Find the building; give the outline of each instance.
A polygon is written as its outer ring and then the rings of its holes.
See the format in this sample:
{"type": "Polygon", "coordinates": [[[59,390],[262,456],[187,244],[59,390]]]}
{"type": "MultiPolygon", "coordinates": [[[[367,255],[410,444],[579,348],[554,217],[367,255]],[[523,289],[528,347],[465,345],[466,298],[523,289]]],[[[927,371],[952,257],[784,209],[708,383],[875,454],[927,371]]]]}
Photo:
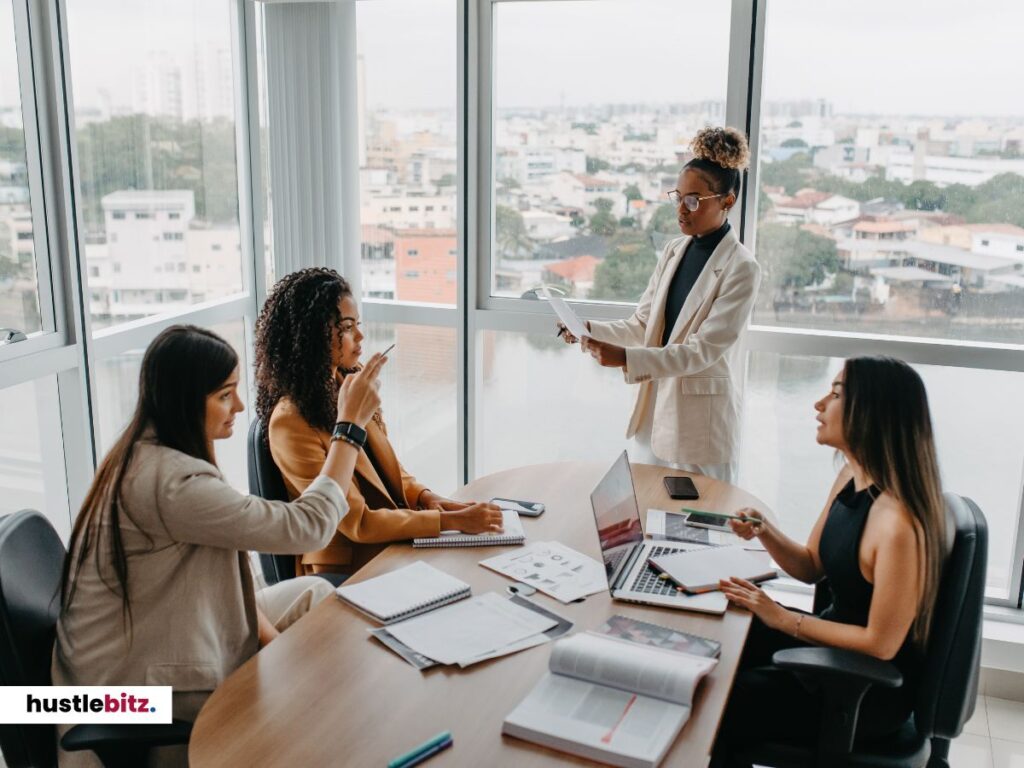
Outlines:
{"type": "Polygon", "coordinates": [[[575,298],[587,298],[593,286],[597,267],[602,260],[590,255],[585,255],[574,258],[548,264],[542,272],[543,283],[563,286],[566,290],[568,295],[575,298]]]}
{"type": "Polygon", "coordinates": [[[406,301],[451,304],[455,304],[457,297],[457,233],[455,229],[406,229],[394,231],[395,273],[395,298],[399,301],[406,301]]]}
{"type": "Polygon", "coordinates": [[[860,214],[860,204],[851,198],[811,189],[802,189],[792,197],[778,196],[770,196],[773,203],[772,216],[781,223],[800,224],[814,223],[829,226],[833,226],[856,219],[860,214]]]}
{"type": "Polygon", "coordinates": [[[613,202],[612,213],[618,217],[625,215],[625,198],[621,193],[619,181],[612,179],[567,172],[561,172],[552,178],[549,188],[552,196],[561,204],[583,209],[590,214],[596,213],[595,201],[602,198],[613,202]]]}
{"type": "Polygon", "coordinates": [[[456,204],[454,191],[450,194],[439,195],[431,194],[416,194],[398,187],[373,191],[365,191],[361,196],[360,220],[362,224],[393,229],[447,229],[452,227],[456,220],[456,204]]]}

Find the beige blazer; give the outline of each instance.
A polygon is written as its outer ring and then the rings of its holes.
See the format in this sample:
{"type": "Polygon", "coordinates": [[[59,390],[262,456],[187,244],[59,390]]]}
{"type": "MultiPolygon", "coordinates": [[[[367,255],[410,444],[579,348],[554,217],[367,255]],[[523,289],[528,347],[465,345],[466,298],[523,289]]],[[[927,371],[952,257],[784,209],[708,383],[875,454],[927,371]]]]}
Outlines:
{"type": "MultiPolygon", "coordinates": [[[[104,582],[117,584],[111,568],[98,569],[92,550],[84,560],[69,611],[59,619],[52,668],[54,685],[170,685],[174,687],[175,716],[193,720],[209,692],[258,650],[256,600],[247,551],[299,553],[327,545],[347,507],[341,488],[329,477],[318,478],[294,503],[275,502],[241,494],[229,485],[215,466],[147,439],[138,444],[123,487],[123,512],[120,525],[127,555],[133,631],[130,638],[122,622],[122,601],[104,582]]],[[[100,561],[108,563],[105,533],[99,538],[105,549],[100,561]]]]}
{"type": "MultiPolygon", "coordinates": [[[[304,554],[297,566],[300,573],[335,572],[354,572],[382,551],[389,542],[440,535],[440,511],[418,509],[418,499],[426,488],[401,465],[388,438],[383,420],[375,418],[367,424],[367,447],[373,454],[376,464],[370,460],[366,450],[360,450],[350,484],[345,490],[349,510],[339,524],[337,533],[326,547],[304,554]]],[[[291,499],[303,492],[320,471],[331,443],[331,434],[308,424],[290,398],[283,398],[277,403],[270,417],[268,435],[272,457],[280,470],[291,499]]]]}
{"type": "Polygon", "coordinates": [[[640,384],[626,437],[634,437],[649,409],[654,408],[651,448],[655,455],[665,461],[682,464],[716,464],[734,461],[738,452],[743,368],[737,341],[748,324],[760,279],[760,269],[751,252],[740,243],[733,229],[728,232],[716,248],[684,303],[665,347],[661,346],[668,289],[691,237],[684,236],[669,242],[632,317],[622,321],[590,322],[594,338],[626,347],[625,381],[640,384]]]}

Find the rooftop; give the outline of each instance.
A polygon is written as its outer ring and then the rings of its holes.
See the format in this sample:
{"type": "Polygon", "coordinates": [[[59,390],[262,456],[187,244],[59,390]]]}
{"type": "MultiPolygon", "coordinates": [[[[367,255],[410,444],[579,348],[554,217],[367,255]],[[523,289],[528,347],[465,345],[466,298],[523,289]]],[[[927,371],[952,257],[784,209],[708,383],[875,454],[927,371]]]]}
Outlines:
{"type": "Polygon", "coordinates": [[[914,225],[904,221],[898,221],[890,220],[888,221],[860,221],[855,224],[853,228],[854,232],[861,232],[875,234],[906,232],[912,232],[917,229],[914,225]]]}
{"type": "Polygon", "coordinates": [[[553,273],[569,282],[593,282],[596,269],[601,260],[591,255],[584,255],[578,257],[553,263],[545,267],[545,271],[553,273]]]}

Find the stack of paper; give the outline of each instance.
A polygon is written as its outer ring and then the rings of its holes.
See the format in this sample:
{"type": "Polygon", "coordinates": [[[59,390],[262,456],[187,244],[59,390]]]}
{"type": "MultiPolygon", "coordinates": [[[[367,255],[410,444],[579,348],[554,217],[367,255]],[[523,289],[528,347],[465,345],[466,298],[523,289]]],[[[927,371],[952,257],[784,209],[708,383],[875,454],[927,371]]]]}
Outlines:
{"type": "Polygon", "coordinates": [[[372,630],[372,634],[413,665],[422,670],[434,663],[468,665],[535,646],[567,632],[572,624],[518,596],[508,599],[491,592],[389,626],[385,629],[372,630]]]}

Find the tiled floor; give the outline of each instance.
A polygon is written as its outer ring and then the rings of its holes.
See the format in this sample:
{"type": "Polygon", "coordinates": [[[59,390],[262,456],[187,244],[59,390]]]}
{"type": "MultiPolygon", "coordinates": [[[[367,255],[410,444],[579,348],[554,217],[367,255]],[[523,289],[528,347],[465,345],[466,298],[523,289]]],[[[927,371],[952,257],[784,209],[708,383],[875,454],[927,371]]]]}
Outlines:
{"type": "Polygon", "coordinates": [[[963,734],[952,743],[950,754],[950,764],[952,768],[1024,768],[1024,703],[983,696],[979,696],[974,716],[966,725],[963,734]]]}

